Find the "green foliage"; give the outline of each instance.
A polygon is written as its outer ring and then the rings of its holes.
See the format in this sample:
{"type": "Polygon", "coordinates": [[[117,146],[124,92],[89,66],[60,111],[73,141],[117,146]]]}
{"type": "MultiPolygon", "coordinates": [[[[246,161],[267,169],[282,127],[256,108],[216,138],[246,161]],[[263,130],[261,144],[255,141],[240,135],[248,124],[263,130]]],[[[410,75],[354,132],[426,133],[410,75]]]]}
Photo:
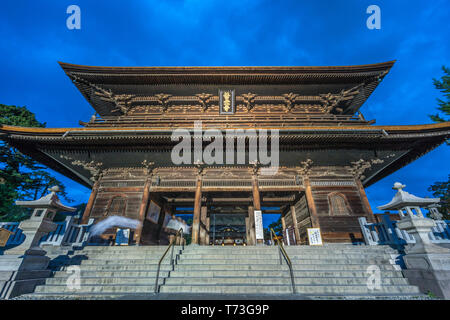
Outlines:
{"type": "Polygon", "coordinates": [[[445,182],[437,182],[432,185],[427,190],[432,192],[434,197],[437,197],[441,199],[441,207],[439,208],[439,212],[443,214],[443,218],[447,220],[450,219],[450,213],[449,215],[450,209],[450,174],[447,181],[445,182]]]}
{"type": "MultiPolygon", "coordinates": [[[[31,158],[23,154],[3,141],[0,142],[0,215],[5,219],[10,219],[13,217],[22,218],[14,204],[14,200],[35,200],[45,195],[49,187],[56,185],[60,187],[62,197],[69,202],[73,201],[68,198],[65,190],[65,186],[48,172],[46,167],[40,164],[31,158]]],[[[20,107],[0,104],[0,125],[9,125],[27,127],[45,127],[46,123],[41,123],[36,119],[35,115],[24,107],[20,107]]]]}
{"type": "MultiPolygon", "coordinates": [[[[437,99],[439,107],[437,109],[442,112],[446,116],[450,116],[450,68],[443,66],[442,69],[444,73],[440,80],[433,79],[434,86],[444,94],[444,100],[440,99],[437,99]]],[[[439,112],[435,115],[428,116],[435,122],[445,122],[450,120],[450,118],[444,119],[439,112]]]]}
{"type": "Polygon", "coordinates": [[[271,239],[271,235],[270,230],[272,228],[276,234],[278,236],[282,235],[282,231],[281,215],[278,220],[269,224],[268,228],[264,228],[264,238],[267,239],[271,239]]]}
{"type": "MultiPolygon", "coordinates": [[[[443,66],[442,69],[444,73],[440,80],[433,79],[434,86],[443,93],[445,99],[437,99],[439,107],[437,109],[442,112],[446,117],[450,116],[450,68],[443,66]]],[[[441,198],[441,206],[438,211],[444,215],[444,219],[450,219],[449,210],[450,212],[450,174],[447,182],[437,182],[432,185],[427,189],[432,192],[433,192],[433,196],[441,198]]],[[[445,118],[438,113],[435,115],[430,115],[430,118],[435,122],[445,122],[450,120],[450,118],[445,118]]],[[[447,144],[450,145],[450,141],[447,141],[447,144]]]]}

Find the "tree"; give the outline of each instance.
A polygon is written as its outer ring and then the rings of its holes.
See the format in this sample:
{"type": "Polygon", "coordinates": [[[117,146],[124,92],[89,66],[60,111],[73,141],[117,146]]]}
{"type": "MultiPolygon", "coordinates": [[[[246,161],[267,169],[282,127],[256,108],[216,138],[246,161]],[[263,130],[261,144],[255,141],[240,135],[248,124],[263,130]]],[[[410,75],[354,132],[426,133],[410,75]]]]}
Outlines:
{"type": "MultiPolygon", "coordinates": [[[[443,112],[445,116],[450,116],[450,69],[444,66],[443,65],[442,69],[444,73],[440,80],[433,79],[434,86],[444,94],[445,101],[441,99],[437,99],[439,107],[437,109],[442,112],[443,112]]],[[[433,196],[441,198],[441,206],[438,210],[444,215],[444,219],[449,219],[450,217],[449,213],[450,209],[449,199],[450,189],[449,190],[450,182],[450,174],[447,182],[437,182],[432,185],[427,189],[432,192],[433,192],[433,196]]],[[[450,120],[450,118],[446,119],[442,118],[438,112],[436,115],[430,115],[430,118],[435,122],[445,122],[450,120]]],[[[450,145],[450,141],[447,141],[447,145],[450,145]]]]}
{"type": "MultiPolygon", "coordinates": [[[[5,222],[5,219],[20,219],[26,217],[25,211],[13,205],[15,200],[35,200],[46,194],[49,187],[57,184],[60,188],[62,197],[69,202],[73,202],[67,195],[64,185],[47,171],[48,169],[31,158],[23,154],[3,141],[0,142],[0,216],[5,222]]],[[[45,127],[47,123],[42,123],[37,120],[34,114],[25,107],[20,107],[0,104],[0,125],[9,125],[27,127],[45,127]]]]}
{"type": "Polygon", "coordinates": [[[272,228],[277,236],[281,236],[283,231],[282,229],[281,216],[280,216],[278,220],[268,225],[268,228],[264,228],[264,238],[268,240],[268,239],[272,239],[271,233],[270,230],[272,228]]]}
{"type": "Polygon", "coordinates": [[[432,192],[434,197],[439,197],[441,200],[441,206],[438,211],[444,215],[443,219],[450,219],[450,213],[449,215],[450,209],[450,174],[447,181],[445,182],[437,182],[428,188],[429,189],[427,190],[432,192]]]}
{"type": "MultiPolygon", "coordinates": [[[[450,69],[442,65],[442,69],[444,73],[440,80],[433,79],[434,86],[444,94],[445,101],[441,99],[437,99],[439,107],[437,109],[442,112],[443,112],[445,116],[450,116],[450,69]]],[[[430,115],[429,117],[435,122],[445,122],[450,120],[450,118],[446,119],[442,118],[438,112],[436,115],[430,115]]]]}

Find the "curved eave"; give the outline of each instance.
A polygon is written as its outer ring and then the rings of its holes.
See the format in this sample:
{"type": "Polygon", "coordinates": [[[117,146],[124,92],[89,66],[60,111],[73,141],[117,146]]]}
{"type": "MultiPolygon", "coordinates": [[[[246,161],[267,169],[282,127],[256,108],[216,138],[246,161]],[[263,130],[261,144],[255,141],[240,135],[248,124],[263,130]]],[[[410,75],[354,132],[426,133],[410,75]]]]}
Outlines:
{"type": "MultiPolygon", "coordinates": [[[[322,132],[330,131],[330,130],[343,132],[350,131],[377,131],[384,130],[388,134],[423,133],[438,132],[446,135],[450,129],[450,122],[438,123],[419,125],[378,126],[374,125],[361,128],[361,126],[310,126],[292,127],[248,128],[258,130],[278,130],[282,133],[303,132],[311,131],[322,132]]],[[[99,128],[89,127],[67,128],[46,128],[24,127],[4,125],[0,125],[0,135],[18,134],[29,135],[44,135],[53,136],[62,135],[66,133],[74,133],[85,134],[94,133],[98,134],[112,132],[119,134],[126,132],[144,133],[148,132],[155,133],[161,133],[172,132],[174,128],[157,128],[135,127],[121,127],[99,128]]],[[[216,129],[223,130],[236,130],[241,128],[226,127],[226,128],[217,127],[216,129]]],[[[195,126],[183,128],[175,128],[177,129],[193,129],[195,126]]]]}
{"type": "Polygon", "coordinates": [[[126,75],[134,74],[145,75],[193,75],[214,76],[233,75],[238,74],[251,76],[256,74],[260,74],[270,76],[276,74],[293,74],[297,73],[301,74],[310,73],[345,73],[366,72],[387,70],[393,66],[396,60],[372,64],[345,66],[186,66],[178,67],[174,66],[168,67],[122,67],[100,66],[91,66],[66,63],[62,62],[58,62],[66,73],[71,72],[83,73],[87,72],[101,75],[107,73],[112,73],[126,75]]]}
{"type": "MultiPolygon", "coordinates": [[[[336,147],[343,141],[351,141],[365,145],[369,148],[376,148],[377,143],[389,143],[401,147],[406,143],[412,146],[403,156],[391,163],[363,181],[363,185],[367,187],[408,164],[441,144],[450,137],[450,122],[433,124],[397,126],[369,126],[364,128],[347,126],[309,127],[271,128],[280,130],[280,137],[288,137],[294,136],[307,140],[313,138],[320,142],[325,136],[329,143],[337,142],[336,147]],[[368,139],[372,140],[368,143],[368,139]]],[[[25,154],[78,182],[90,188],[92,182],[84,180],[38,149],[43,145],[52,145],[58,149],[58,145],[71,144],[77,148],[84,148],[88,145],[107,146],[124,144],[120,141],[131,141],[141,143],[147,141],[161,138],[165,141],[169,141],[173,129],[138,128],[29,128],[9,126],[0,126],[0,138],[12,144],[25,154]]],[[[130,149],[133,144],[127,144],[130,149]]]]}

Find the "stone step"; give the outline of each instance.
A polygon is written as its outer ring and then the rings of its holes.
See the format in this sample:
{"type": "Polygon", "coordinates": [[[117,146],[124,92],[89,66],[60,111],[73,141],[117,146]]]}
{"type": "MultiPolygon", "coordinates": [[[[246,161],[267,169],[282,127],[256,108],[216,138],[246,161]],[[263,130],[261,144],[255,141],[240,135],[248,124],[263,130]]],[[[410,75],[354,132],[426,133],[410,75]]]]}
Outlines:
{"type": "MultiPolygon", "coordinates": [[[[153,271],[108,271],[86,270],[80,270],[80,278],[88,277],[92,278],[93,277],[119,277],[117,278],[124,277],[156,277],[156,273],[157,273],[156,269],[153,271]]],[[[54,273],[53,278],[63,278],[65,279],[74,274],[72,273],[74,272],[58,271],[54,273]]],[[[160,277],[166,277],[169,275],[169,271],[165,270],[160,270],[160,277]]]]}
{"type": "MultiPolygon", "coordinates": [[[[159,278],[159,283],[169,285],[289,285],[291,281],[290,277],[286,275],[283,277],[216,277],[212,278],[208,277],[172,277],[165,279],[162,277],[159,278]]],[[[157,277],[82,277],[80,283],[82,286],[93,285],[153,285],[157,277]]],[[[299,286],[306,285],[363,285],[367,284],[367,278],[332,278],[334,277],[320,278],[295,277],[295,284],[299,286]]],[[[381,278],[381,285],[408,285],[407,279],[402,278],[381,278]]],[[[63,278],[59,277],[47,279],[46,285],[66,285],[68,278],[63,278]]]]}
{"type": "Polygon", "coordinates": [[[154,293],[154,283],[150,285],[85,285],[81,285],[79,289],[73,289],[69,288],[66,284],[58,285],[50,285],[38,286],[35,291],[36,293],[71,294],[102,293],[100,294],[119,293],[127,294],[134,293],[154,293]]]}
{"type": "MultiPolygon", "coordinates": [[[[219,286],[213,285],[163,285],[160,289],[160,293],[210,293],[233,294],[258,294],[280,293],[288,294],[292,293],[292,289],[290,285],[275,285],[271,286],[267,285],[255,285],[251,286],[247,285],[223,285],[219,286]]],[[[421,294],[417,287],[406,285],[390,285],[382,286],[378,289],[374,290],[369,289],[366,285],[345,285],[341,286],[319,285],[314,285],[310,286],[297,286],[296,289],[298,294],[312,295],[334,295],[369,294],[391,294],[421,294]]]]}
{"type": "MultiPolygon", "coordinates": [[[[230,285],[234,284],[239,285],[251,285],[255,284],[262,285],[287,285],[291,284],[291,280],[288,274],[283,277],[216,277],[212,278],[208,277],[176,277],[172,276],[165,281],[165,285],[230,285]]],[[[332,286],[337,285],[367,285],[367,278],[332,278],[334,277],[321,278],[294,277],[295,284],[300,286],[303,285],[328,285],[332,286]]],[[[407,279],[402,278],[381,278],[381,285],[408,285],[407,279]]]]}
{"type": "MultiPolygon", "coordinates": [[[[188,264],[206,265],[225,264],[233,264],[237,265],[248,264],[254,265],[259,264],[279,264],[279,258],[273,259],[254,259],[250,257],[239,259],[232,256],[223,259],[201,259],[203,260],[181,258],[178,263],[179,265],[188,264]]],[[[381,259],[375,258],[373,259],[291,259],[292,265],[305,264],[353,264],[390,264],[390,261],[387,259],[381,259]]],[[[132,261],[136,261],[137,264],[139,260],[130,260],[132,261]]],[[[285,263],[283,258],[282,260],[284,264],[285,263]]]]}
{"type": "MultiPolygon", "coordinates": [[[[240,259],[233,256],[219,259],[191,259],[183,258],[178,261],[178,264],[250,264],[254,265],[259,264],[279,264],[279,258],[266,259],[250,257],[242,258],[240,259]]],[[[291,258],[292,265],[299,264],[366,264],[388,264],[390,263],[389,259],[376,258],[366,259],[307,259],[291,258]]],[[[106,265],[121,264],[158,264],[160,259],[156,258],[130,259],[100,259],[96,258],[85,260],[79,260],[81,265],[102,264],[106,265]]],[[[170,264],[170,257],[167,257],[160,263],[165,264],[170,264]]],[[[282,260],[284,264],[284,259],[282,259],[282,260]]]]}
{"type": "MultiPolygon", "coordinates": [[[[280,277],[289,276],[289,272],[287,269],[282,271],[278,270],[238,270],[228,271],[224,270],[220,271],[213,271],[197,270],[189,271],[175,270],[170,273],[171,277],[191,277],[195,276],[210,277],[260,277],[280,277]]],[[[319,271],[303,270],[301,271],[292,271],[295,277],[347,277],[356,277],[367,278],[369,274],[365,271],[319,271]]],[[[380,271],[381,278],[403,278],[402,271],[380,271]]]]}
{"type": "MultiPolygon", "coordinates": [[[[231,270],[288,270],[288,266],[284,264],[283,265],[275,264],[260,264],[255,266],[246,264],[237,265],[221,264],[208,264],[210,265],[202,264],[179,264],[175,266],[175,270],[222,270],[226,271],[231,270]]],[[[317,265],[309,264],[297,264],[293,266],[293,270],[297,270],[299,271],[303,270],[318,271],[366,271],[368,267],[373,265],[361,264],[321,264],[317,265]]],[[[396,269],[391,265],[379,265],[380,270],[387,270],[392,271],[396,269]]],[[[134,267],[138,267],[136,264],[134,267]]]]}
{"type": "MultiPolygon", "coordinates": [[[[254,270],[250,271],[246,270],[222,271],[202,271],[171,271],[171,277],[244,277],[284,277],[289,276],[289,270],[254,270]]],[[[156,277],[156,271],[108,271],[86,270],[82,269],[80,273],[81,277],[156,277]]],[[[294,276],[299,278],[304,277],[318,278],[319,277],[345,277],[366,278],[368,277],[368,273],[364,271],[294,271],[294,276]]],[[[381,278],[403,278],[401,271],[381,271],[380,274],[381,278]]],[[[53,276],[55,278],[66,278],[73,274],[72,272],[60,271],[56,271],[53,276]]],[[[160,277],[167,277],[170,272],[160,270],[160,277]]]]}
{"type": "MultiPolygon", "coordinates": [[[[378,258],[385,258],[390,259],[391,255],[386,253],[382,254],[333,254],[317,254],[311,253],[301,254],[295,253],[291,254],[287,253],[290,259],[319,259],[336,258],[355,259],[378,258]]],[[[217,259],[229,257],[231,256],[228,254],[201,254],[182,252],[183,259],[217,259]]],[[[279,259],[279,254],[277,253],[254,254],[250,253],[233,253],[233,258],[237,259],[241,259],[247,257],[257,258],[264,259],[279,259]]],[[[131,257],[135,257],[134,255],[131,257]]]]}
{"type": "MultiPolygon", "coordinates": [[[[138,271],[156,271],[158,265],[156,264],[133,265],[127,264],[103,265],[105,264],[93,264],[89,265],[80,265],[80,269],[83,271],[95,270],[102,271],[125,271],[129,270],[138,271]]],[[[168,271],[172,270],[172,266],[168,264],[161,264],[161,271],[168,271]]],[[[61,266],[60,271],[67,271],[70,265],[66,266],[61,266]]]]}
{"type": "MultiPolygon", "coordinates": [[[[288,285],[228,285],[164,285],[160,287],[160,293],[210,293],[233,294],[272,294],[274,293],[287,294],[292,294],[292,287],[288,285]]],[[[362,294],[420,294],[418,288],[407,285],[391,285],[381,286],[377,289],[370,290],[366,285],[344,285],[340,286],[320,285],[302,285],[295,287],[298,294],[316,295],[333,294],[331,295],[362,294]]],[[[150,293],[154,292],[154,285],[117,285],[81,285],[79,290],[70,289],[65,285],[57,285],[37,286],[36,293],[80,294],[99,293],[106,295],[112,293],[135,294],[150,293]]]]}

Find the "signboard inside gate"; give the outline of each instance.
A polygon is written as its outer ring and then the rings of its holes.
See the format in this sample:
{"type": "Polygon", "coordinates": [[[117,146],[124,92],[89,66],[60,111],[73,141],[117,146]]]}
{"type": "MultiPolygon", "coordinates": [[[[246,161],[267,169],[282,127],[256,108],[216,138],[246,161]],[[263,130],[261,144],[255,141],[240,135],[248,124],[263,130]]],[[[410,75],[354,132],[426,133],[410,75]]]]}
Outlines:
{"type": "Polygon", "coordinates": [[[254,210],[255,226],[256,241],[257,240],[264,240],[263,228],[262,215],[262,211],[260,210],[254,210]]]}
{"type": "Polygon", "coordinates": [[[309,243],[309,245],[323,245],[320,230],[320,228],[307,228],[308,237],[309,243]]]}

